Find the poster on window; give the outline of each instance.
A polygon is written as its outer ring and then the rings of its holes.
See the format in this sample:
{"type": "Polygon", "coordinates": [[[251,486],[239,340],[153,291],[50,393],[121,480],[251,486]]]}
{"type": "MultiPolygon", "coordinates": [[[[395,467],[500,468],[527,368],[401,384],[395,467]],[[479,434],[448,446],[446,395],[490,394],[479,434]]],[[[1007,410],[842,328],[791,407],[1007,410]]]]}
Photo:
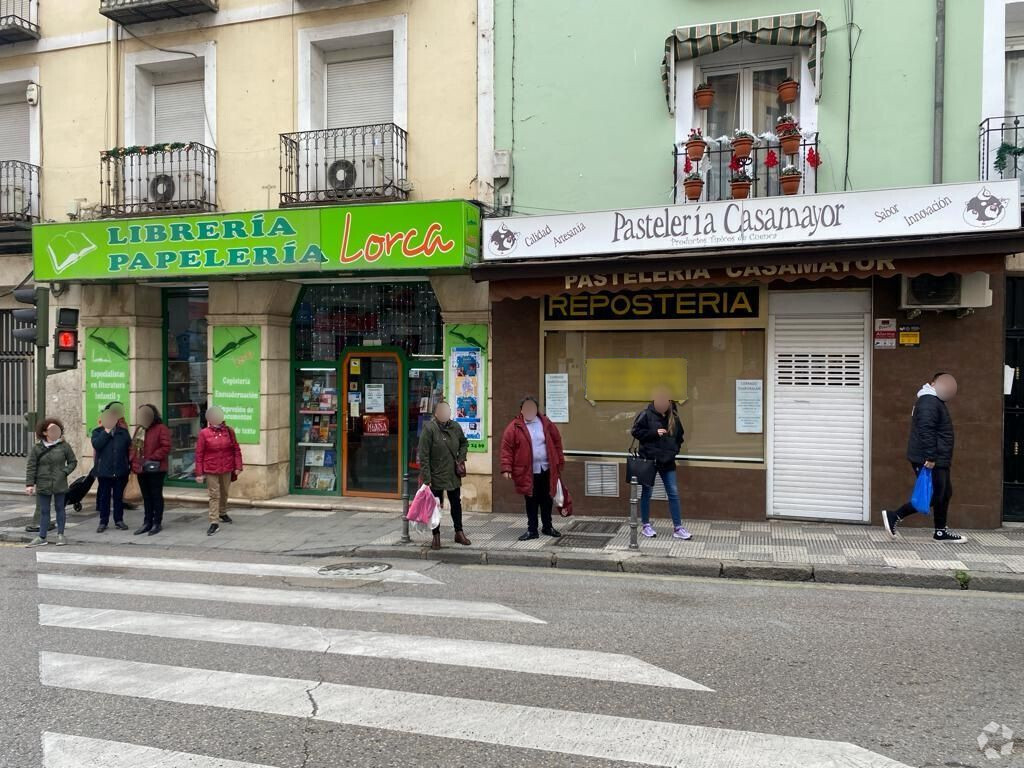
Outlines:
{"type": "Polygon", "coordinates": [[[758,434],[763,432],[763,379],[739,379],[735,381],[736,391],[736,432],[742,434],[758,434]]]}
{"type": "Polygon", "coordinates": [[[475,324],[446,325],[445,342],[447,366],[447,398],[453,410],[453,417],[462,428],[469,442],[469,450],[474,452],[487,451],[487,434],[485,424],[486,395],[485,384],[487,326],[475,324]]]}

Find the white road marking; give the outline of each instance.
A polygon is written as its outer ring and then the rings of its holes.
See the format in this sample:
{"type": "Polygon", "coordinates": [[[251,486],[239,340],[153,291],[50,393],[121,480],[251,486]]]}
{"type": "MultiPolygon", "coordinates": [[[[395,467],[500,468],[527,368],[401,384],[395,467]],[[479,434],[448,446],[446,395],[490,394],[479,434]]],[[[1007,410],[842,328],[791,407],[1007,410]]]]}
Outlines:
{"type": "Polygon", "coordinates": [[[392,614],[531,623],[547,623],[542,620],[497,603],[357,594],[340,594],[335,591],[291,590],[170,582],[47,574],[37,574],[39,589],[55,589],[103,594],[114,594],[264,605],[392,614]]]}
{"type": "Polygon", "coordinates": [[[273,768],[265,765],[217,758],[200,755],[159,749],[132,744],[49,732],[44,732],[42,738],[44,768],[139,768],[143,765],[147,768],[273,768]]]}
{"type": "Polygon", "coordinates": [[[377,574],[349,575],[333,572],[320,574],[315,566],[259,563],[247,563],[190,559],[98,555],[80,553],[38,551],[36,560],[40,563],[67,565],[95,566],[239,575],[334,580],[338,579],[423,584],[438,584],[442,583],[424,574],[409,570],[391,569],[377,574]]]}
{"type": "Polygon", "coordinates": [[[909,768],[905,765],[851,744],[509,704],[345,685],[319,681],[269,677],[76,655],[44,652],[39,655],[41,684],[53,687],[184,704],[311,719],[347,725],[651,765],[696,768],[838,768],[909,768]]]}
{"type": "Polygon", "coordinates": [[[711,691],[707,687],[633,657],[619,654],[528,645],[349,630],[210,618],[200,616],[49,605],[39,605],[39,624],[49,626],[279,649],[387,659],[399,659],[439,664],[701,691],[711,691]]]}

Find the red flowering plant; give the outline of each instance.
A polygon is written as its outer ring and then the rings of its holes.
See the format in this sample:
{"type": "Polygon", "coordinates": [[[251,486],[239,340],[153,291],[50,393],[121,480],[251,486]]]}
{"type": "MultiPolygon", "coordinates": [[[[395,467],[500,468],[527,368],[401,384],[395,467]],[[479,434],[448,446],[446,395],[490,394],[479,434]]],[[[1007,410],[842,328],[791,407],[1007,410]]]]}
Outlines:
{"type": "Polygon", "coordinates": [[[806,157],[807,165],[816,170],[822,163],[821,155],[812,147],[808,149],[806,157]]]}
{"type": "Polygon", "coordinates": [[[685,161],[683,167],[684,177],[684,181],[688,181],[699,180],[703,181],[703,177],[700,172],[695,170],[692,162],[689,157],[685,157],[685,161]]]}
{"type": "Polygon", "coordinates": [[[792,136],[801,134],[800,126],[792,114],[787,113],[778,118],[775,129],[777,137],[792,136]]]}
{"type": "Polygon", "coordinates": [[[764,161],[764,165],[769,169],[773,168],[779,165],[779,161],[778,156],[775,151],[770,149],[766,153],[764,161]]]}
{"type": "Polygon", "coordinates": [[[737,158],[733,155],[728,166],[731,173],[730,178],[731,182],[752,182],[753,180],[749,174],[745,164],[741,164],[737,158]]]}

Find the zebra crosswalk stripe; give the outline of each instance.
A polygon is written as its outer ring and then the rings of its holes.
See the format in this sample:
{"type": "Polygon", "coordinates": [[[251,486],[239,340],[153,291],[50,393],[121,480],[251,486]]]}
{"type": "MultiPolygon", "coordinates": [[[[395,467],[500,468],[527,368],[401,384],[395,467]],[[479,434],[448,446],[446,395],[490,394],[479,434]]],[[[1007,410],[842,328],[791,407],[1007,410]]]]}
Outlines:
{"type": "Polygon", "coordinates": [[[357,594],[339,594],[335,592],[289,590],[233,586],[212,585],[184,582],[170,582],[47,574],[36,575],[39,589],[50,589],[150,597],[161,597],[194,600],[391,614],[545,624],[542,620],[497,603],[357,594]]]}
{"type": "Polygon", "coordinates": [[[266,765],[209,757],[196,754],[172,751],[126,743],[50,732],[44,732],[42,737],[43,757],[43,768],[235,768],[274,768],[266,765]]]}
{"type": "Polygon", "coordinates": [[[304,718],[345,725],[660,766],[714,768],[741,765],[745,768],[833,768],[838,765],[860,768],[909,768],[905,765],[850,744],[510,704],[337,684],[320,681],[270,677],[68,654],[45,652],[40,654],[40,679],[45,686],[175,703],[304,718]]]}
{"type": "Polygon", "coordinates": [[[321,574],[314,566],[261,563],[251,563],[186,559],[86,554],[87,553],[36,551],[36,558],[39,563],[62,565],[94,566],[218,574],[337,580],[383,581],[387,582],[436,585],[443,583],[417,571],[391,569],[375,574],[348,574],[334,571],[321,574]]]}
{"type": "Polygon", "coordinates": [[[478,641],[221,619],[198,616],[42,604],[39,608],[40,625],[165,638],[387,659],[401,659],[428,663],[616,682],[709,692],[705,686],[630,656],[618,654],[507,643],[478,641]]]}

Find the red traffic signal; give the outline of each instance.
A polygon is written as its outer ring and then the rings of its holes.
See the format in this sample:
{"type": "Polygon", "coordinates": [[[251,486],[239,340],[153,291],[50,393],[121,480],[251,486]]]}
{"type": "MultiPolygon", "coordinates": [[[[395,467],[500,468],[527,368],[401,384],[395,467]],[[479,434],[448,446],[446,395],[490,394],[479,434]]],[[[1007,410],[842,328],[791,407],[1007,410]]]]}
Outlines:
{"type": "Polygon", "coordinates": [[[78,336],[77,331],[58,331],[57,336],[56,345],[59,350],[76,350],[77,346],[78,336]]]}
{"type": "Polygon", "coordinates": [[[79,336],[78,323],[78,310],[62,308],[57,311],[57,321],[54,336],[55,348],[53,358],[53,367],[57,370],[69,370],[77,368],[78,358],[78,340],[79,336]]]}

